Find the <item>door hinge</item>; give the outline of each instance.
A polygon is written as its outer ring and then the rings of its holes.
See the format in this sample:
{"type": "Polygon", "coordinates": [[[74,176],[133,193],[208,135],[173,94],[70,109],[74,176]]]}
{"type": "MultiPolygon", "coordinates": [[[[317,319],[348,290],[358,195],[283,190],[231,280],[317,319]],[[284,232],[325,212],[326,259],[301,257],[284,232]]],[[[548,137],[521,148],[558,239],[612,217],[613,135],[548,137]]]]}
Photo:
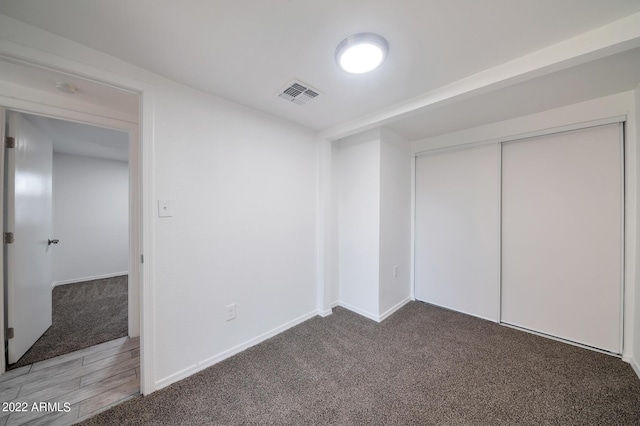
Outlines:
{"type": "Polygon", "coordinates": [[[15,148],[16,146],[16,139],[13,137],[6,136],[5,139],[5,147],[8,148],[15,148]]]}
{"type": "Polygon", "coordinates": [[[15,335],[15,331],[14,328],[9,328],[7,329],[6,338],[7,340],[12,339],[13,339],[15,335]]]}
{"type": "Polygon", "coordinates": [[[4,244],[10,244],[14,243],[14,233],[12,232],[5,232],[3,235],[3,240],[4,244]]]}
{"type": "Polygon", "coordinates": [[[144,256],[141,254],[140,259],[142,264],[143,262],[144,264],[144,256]]]}

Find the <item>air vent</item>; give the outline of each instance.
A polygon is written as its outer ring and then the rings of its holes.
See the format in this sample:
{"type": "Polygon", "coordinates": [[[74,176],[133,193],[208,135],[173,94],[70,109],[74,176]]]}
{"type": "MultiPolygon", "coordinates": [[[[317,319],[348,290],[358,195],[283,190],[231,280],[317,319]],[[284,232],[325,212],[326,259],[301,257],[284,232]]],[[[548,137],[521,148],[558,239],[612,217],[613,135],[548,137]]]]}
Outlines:
{"type": "Polygon", "coordinates": [[[298,105],[304,105],[308,103],[314,99],[319,96],[319,90],[312,88],[308,85],[295,80],[290,83],[282,90],[278,94],[279,97],[286,100],[294,103],[298,105]]]}

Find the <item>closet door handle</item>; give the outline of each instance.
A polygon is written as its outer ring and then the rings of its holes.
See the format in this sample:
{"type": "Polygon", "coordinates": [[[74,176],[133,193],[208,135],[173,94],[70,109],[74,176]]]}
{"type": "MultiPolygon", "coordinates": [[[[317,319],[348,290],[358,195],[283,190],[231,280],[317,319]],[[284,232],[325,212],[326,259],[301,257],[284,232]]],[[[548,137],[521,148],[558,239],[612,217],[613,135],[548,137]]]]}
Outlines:
{"type": "Polygon", "coordinates": [[[48,246],[53,244],[57,244],[59,243],[59,239],[48,239],[48,246]]]}

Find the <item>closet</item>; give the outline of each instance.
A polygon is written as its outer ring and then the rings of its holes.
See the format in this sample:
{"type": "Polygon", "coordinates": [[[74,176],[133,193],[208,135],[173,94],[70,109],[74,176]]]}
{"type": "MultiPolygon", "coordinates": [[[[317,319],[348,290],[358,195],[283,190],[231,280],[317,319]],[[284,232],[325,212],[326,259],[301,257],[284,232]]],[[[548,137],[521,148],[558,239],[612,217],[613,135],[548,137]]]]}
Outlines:
{"type": "Polygon", "coordinates": [[[415,296],[419,300],[617,354],[622,352],[622,331],[624,200],[623,123],[615,123],[474,147],[429,152],[416,156],[415,207],[415,296]]]}

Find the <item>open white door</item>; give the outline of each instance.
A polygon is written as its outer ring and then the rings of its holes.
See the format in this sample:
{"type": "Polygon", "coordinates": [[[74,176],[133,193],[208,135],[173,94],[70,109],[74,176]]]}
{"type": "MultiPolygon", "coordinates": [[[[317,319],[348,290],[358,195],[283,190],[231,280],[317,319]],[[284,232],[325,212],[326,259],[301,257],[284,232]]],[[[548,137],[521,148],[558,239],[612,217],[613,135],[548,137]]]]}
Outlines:
{"type": "Polygon", "coordinates": [[[6,245],[7,313],[8,327],[13,329],[14,336],[8,340],[8,364],[15,363],[39,338],[52,324],[52,313],[51,248],[50,241],[52,229],[52,140],[19,113],[8,112],[7,136],[15,138],[15,148],[5,148],[6,169],[5,206],[5,232],[13,232],[14,242],[6,245]]]}

